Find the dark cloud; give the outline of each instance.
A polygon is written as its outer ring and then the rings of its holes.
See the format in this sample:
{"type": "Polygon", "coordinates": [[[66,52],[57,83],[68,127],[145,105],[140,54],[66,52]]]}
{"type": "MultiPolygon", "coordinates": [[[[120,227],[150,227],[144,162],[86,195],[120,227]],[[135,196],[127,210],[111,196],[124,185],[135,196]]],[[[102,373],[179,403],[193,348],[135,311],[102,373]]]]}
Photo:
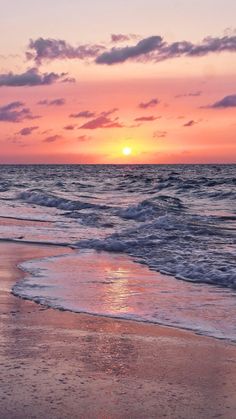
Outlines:
{"type": "Polygon", "coordinates": [[[160,131],[155,131],[153,134],[153,138],[165,138],[167,135],[167,131],[166,131],[158,130],[160,131]]]}
{"type": "Polygon", "coordinates": [[[38,104],[38,105],[47,106],[61,106],[65,105],[66,102],[64,98],[58,98],[60,99],[47,100],[47,99],[39,101],[38,104]]]}
{"type": "Polygon", "coordinates": [[[64,128],[64,130],[74,130],[76,127],[76,125],[66,125],[64,128]]]}
{"type": "Polygon", "coordinates": [[[160,103],[160,102],[157,98],[153,98],[155,99],[152,99],[146,102],[142,102],[137,106],[142,109],[146,109],[152,107],[154,107],[160,103]]]}
{"type": "Polygon", "coordinates": [[[20,134],[22,136],[26,136],[30,135],[33,131],[38,129],[40,127],[36,126],[31,126],[33,127],[26,127],[21,129],[17,134],[20,134]]]}
{"type": "Polygon", "coordinates": [[[91,112],[87,110],[86,111],[82,111],[78,113],[76,113],[70,114],[70,117],[73,118],[92,118],[96,116],[97,115],[93,112],[91,112]]]}
{"type": "Polygon", "coordinates": [[[100,116],[84,124],[79,128],[82,129],[89,129],[91,130],[101,128],[122,128],[123,126],[119,121],[119,119],[118,118],[112,119],[107,116],[103,115],[100,115],[100,116]]]}
{"type": "Polygon", "coordinates": [[[149,122],[154,121],[160,118],[161,117],[149,116],[143,116],[135,118],[135,121],[138,122],[149,122]]]}
{"type": "Polygon", "coordinates": [[[72,46],[64,40],[57,39],[45,38],[41,37],[35,40],[30,40],[26,54],[27,59],[31,60],[32,59],[39,65],[44,61],[51,61],[57,59],[63,60],[68,59],[80,59],[82,60],[90,58],[95,58],[105,48],[100,45],[82,45],[75,47],[72,46]]]}
{"type": "MultiPolygon", "coordinates": [[[[103,64],[110,65],[124,62],[131,59],[132,60],[158,62],[173,58],[182,57],[199,57],[207,55],[211,53],[232,52],[236,52],[236,34],[231,32],[221,37],[206,37],[201,42],[195,44],[186,40],[170,43],[166,42],[162,37],[158,35],[145,38],[140,40],[134,45],[130,45],[122,47],[113,47],[107,51],[104,45],[97,44],[73,46],[66,42],[65,40],[41,37],[35,40],[30,40],[26,55],[27,59],[34,60],[37,66],[46,61],[51,61],[57,59],[63,60],[68,59],[76,59],[85,60],[92,59],[98,64],[103,64]]],[[[111,42],[115,43],[128,41],[140,38],[133,34],[118,34],[111,34],[111,42]]],[[[67,77],[62,81],[75,81],[73,78],[67,77]]]]}
{"type": "Polygon", "coordinates": [[[51,143],[61,139],[63,137],[60,135],[54,135],[50,136],[44,139],[43,142],[51,143]]]}
{"type": "Polygon", "coordinates": [[[4,74],[0,74],[0,87],[3,86],[15,87],[26,86],[50,85],[58,81],[62,80],[66,73],[57,74],[53,72],[40,74],[37,68],[32,68],[21,74],[15,74],[11,72],[4,74]]]}
{"type": "Polygon", "coordinates": [[[187,127],[191,127],[197,124],[197,122],[193,120],[191,120],[187,122],[182,126],[187,127]]]}
{"type": "Polygon", "coordinates": [[[30,120],[34,119],[39,118],[39,116],[35,116],[31,113],[30,109],[25,107],[24,103],[23,103],[19,101],[16,101],[0,107],[0,122],[10,122],[17,123],[26,120],[30,120]]]}
{"type": "Polygon", "coordinates": [[[191,92],[183,94],[176,95],[175,98],[191,97],[196,97],[201,96],[202,92],[203,91],[194,91],[196,92],[191,92]]]}
{"type": "Polygon", "coordinates": [[[148,54],[160,48],[163,42],[161,36],[151,36],[140,41],[134,46],[127,46],[123,48],[112,48],[109,52],[104,52],[96,58],[96,64],[105,64],[110,65],[118,63],[122,63],[132,58],[137,58],[143,55],[148,54]]]}
{"type": "Polygon", "coordinates": [[[211,105],[210,105],[206,107],[216,109],[219,108],[227,108],[236,107],[236,94],[231,95],[227,96],[226,96],[222,99],[216,102],[211,105]]]}
{"type": "Polygon", "coordinates": [[[186,56],[189,57],[198,57],[205,56],[211,53],[232,52],[236,52],[236,35],[226,35],[222,37],[205,37],[200,44],[194,44],[188,41],[178,41],[170,44],[164,41],[161,36],[154,36],[147,38],[145,38],[133,46],[129,46],[122,48],[114,48],[99,55],[96,59],[96,63],[110,65],[124,62],[131,59],[158,62],[173,58],[186,56]]]}

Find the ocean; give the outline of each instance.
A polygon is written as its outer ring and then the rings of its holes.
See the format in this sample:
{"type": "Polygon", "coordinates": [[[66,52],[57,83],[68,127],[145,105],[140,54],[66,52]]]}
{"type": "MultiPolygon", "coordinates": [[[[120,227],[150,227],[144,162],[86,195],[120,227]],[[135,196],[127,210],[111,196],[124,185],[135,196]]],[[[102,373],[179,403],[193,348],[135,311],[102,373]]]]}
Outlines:
{"type": "MultiPolygon", "coordinates": [[[[15,294],[58,308],[157,323],[186,328],[217,337],[236,340],[236,169],[235,165],[26,165],[2,165],[0,169],[0,238],[4,239],[38,243],[61,244],[77,249],[73,254],[23,264],[22,268],[31,273],[30,279],[17,283],[13,290],[15,294]],[[125,278],[126,284],[132,284],[136,276],[136,285],[125,289],[126,299],[123,310],[118,287],[125,278]],[[105,307],[97,301],[105,291],[109,294],[109,298],[116,298],[116,310],[111,304],[105,307]],[[74,275],[82,259],[88,263],[79,277],[74,275]],[[108,275],[104,269],[105,261],[112,264],[114,273],[108,275]],[[92,270],[89,264],[89,257],[93,259],[92,270]],[[103,267],[97,263],[104,259],[103,267]],[[68,263],[74,269],[67,269],[68,263]],[[104,291],[104,284],[110,286],[104,291]],[[122,269],[122,259],[126,268],[122,269]],[[62,286],[66,281],[67,287],[62,286]]],[[[120,296],[125,291],[120,287],[120,296]]]]}

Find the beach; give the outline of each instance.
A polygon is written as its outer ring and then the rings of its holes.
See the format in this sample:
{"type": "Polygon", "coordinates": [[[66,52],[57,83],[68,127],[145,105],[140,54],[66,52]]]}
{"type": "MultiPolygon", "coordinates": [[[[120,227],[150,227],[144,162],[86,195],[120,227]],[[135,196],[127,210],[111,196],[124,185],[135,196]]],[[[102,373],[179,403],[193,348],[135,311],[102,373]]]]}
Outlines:
{"type": "Polygon", "coordinates": [[[0,417],[5,419],[42,418],[163,418],[235,418],[236,400],[236,346],[226,341],[197,335],[188,331],[146,323],[115,319],[50,309],[41,305],[11,295],[11,289],[19,278],[26,275],[15,267],[20,263],[31,259],[74,252],[70,249],[53,246],[43,246],[19,243],[0,242],[0,314],[1,318],[0,353],[0,417]]]}

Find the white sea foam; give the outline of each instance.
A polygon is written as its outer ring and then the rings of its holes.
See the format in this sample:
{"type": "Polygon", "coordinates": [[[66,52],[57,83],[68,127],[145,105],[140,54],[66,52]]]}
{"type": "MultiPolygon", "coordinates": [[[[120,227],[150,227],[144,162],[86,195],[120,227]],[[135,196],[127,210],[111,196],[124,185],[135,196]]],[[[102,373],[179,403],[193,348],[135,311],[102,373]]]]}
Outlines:
{"type": "Polygon", "coordinates": [[[107,316],[155,323],[187,329],[210,336],[236,341],[236,331],[235,318],[236,314],[235,295],[229,290],[205,285],[177,282],[174,278],[151,272],[148,268],[133,262],[131,258],[124,255],[90,251],[81,251],[76,254],[46,258],[23,263],[20,267],[29,274],[26,279],[17,283],[12,290],[14,294],[23,298],[34,300],[35,302],[59,309],[107,316]],[[227,301],[227,310],[224,309],[227,301]]]}

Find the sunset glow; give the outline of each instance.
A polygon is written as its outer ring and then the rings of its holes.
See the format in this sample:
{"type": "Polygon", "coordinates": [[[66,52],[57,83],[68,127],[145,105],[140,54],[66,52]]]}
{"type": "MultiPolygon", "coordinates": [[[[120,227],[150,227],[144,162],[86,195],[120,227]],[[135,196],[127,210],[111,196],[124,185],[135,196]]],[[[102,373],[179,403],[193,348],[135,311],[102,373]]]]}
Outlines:
{"type": "Polygon", "coordinates": [[[70,6],[63,0],[53,9],[43,0],[38,6],[25,0],[20,3],[14,0],[2,10],[0,20],[5,35],[0,41],[0,127],[1,163],[122,163],[122,156],[130,163],[215,163],[235,161],[236,57],[235,25],[236,3],[232,0],[227,0],[225,6],[214,5],[214,21],[206,18],[211,15],[211,0],[194,2],[183,0],[177,10],[161,0],[138,0],[138,12],[134,15],[132,3],[122,2],[111,3],[107,0],[88,2],[71,1],[70,6]],[[12,16],[20,16],[17,20],[12,16]]]}
{"type": "Polygon", "coordinates": [[[129,147],[124,147],[122,151],[125,156],[128,156],[132,154],[132,149],[129,147]]]}

